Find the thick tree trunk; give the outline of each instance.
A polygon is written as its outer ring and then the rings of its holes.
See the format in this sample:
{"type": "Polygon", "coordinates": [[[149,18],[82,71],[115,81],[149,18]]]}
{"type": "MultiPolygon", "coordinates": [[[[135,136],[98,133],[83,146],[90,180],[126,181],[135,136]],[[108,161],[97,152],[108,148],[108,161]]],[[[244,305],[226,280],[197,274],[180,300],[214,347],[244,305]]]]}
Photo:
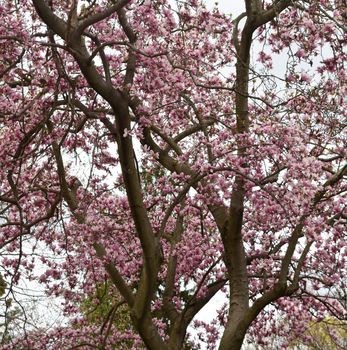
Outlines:
{"type": "Polygon", "coordinates": [[[248,326],[244,320],[245,316],[244,312],[242,310],[235,312],[230,316],[224,332],[219,348],[219,350],[237,350],[241,349],[248,327],[248,326]]]}
{"type": "MultiPolygon", "coordinates": [[[[230,298],[229,315],[227,324],[218,350],[237,350],[241,349],[247,330],[251,323],[258,315],[259,311],[249,307],[249,290],[247,268],[247,259],[242,236],[243,216],[245,197],[245,181],[242,176],[236,175],[234,187],[232,192],[228,219],[225,227],[221,232],[222,239],[225,251],[225,256],[224,260],[228,271],[230,288],[230,298]]],[[[288,2],[284,0],[279,1],[274,7],[267,11],[263,11],[261,3],[257,0],[245,0],[246,12],[238,17],[235,22],[234,41],[234,45],[237,51],[235,94],[236,114],[236,133],[241,135],[249,133],[250,123],[249,113],[248,109],[249,105],[249,82],[250,60],[250,52],[252,45],[252,37],[255,30],[260,26],[266,23],[281,11],[288,6],[288,2]],[[246,22],[242,30],[240,39],[238,39],[238,22],[246,16],[246,22]]],[[[238,155],[243,162],[243,166],[247,168],[247,150],[240,142],[238,155]]]]}

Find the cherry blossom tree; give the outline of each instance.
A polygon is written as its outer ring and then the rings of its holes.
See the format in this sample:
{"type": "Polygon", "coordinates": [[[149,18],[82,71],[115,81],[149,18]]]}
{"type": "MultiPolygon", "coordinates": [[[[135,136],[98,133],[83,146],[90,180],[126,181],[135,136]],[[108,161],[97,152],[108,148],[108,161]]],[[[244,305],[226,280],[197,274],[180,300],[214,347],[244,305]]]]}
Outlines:
{"type": "MultiPolygon", "coordinates": [[[[6,0],[1,2],[0,43],[0,149],[1,275],[5,285],[2,300],[17,300],[23,279],[39,284],[49,297],[62,299],[66,324],[47,329],[30,327],[24,323],[23,334],[2,343],[1,349],[145,349],[159,350],[198,349],[203,342],[207,349],[237,350],[250,339],[263,346],[274,332],[281,338],[283,347],[290,343],[289,334],[303,334],[308,323],[328,317],[346,318],[346,306],[336,295],[335,290],[344,290],[343,278],[346,274],[346,174],[346,24],[347,12],[344,0],[245,0],[245,12],[233,17],[222,13],[216,8],[210,10],[199,0],[174,1],[160,0],[70,0],[6,0]],[[219,293],[224,293],[226,304],[217,310],[215,319],[209,322],[196,316],[219,293]],[[100,310],[96,322],[91,322],[83,310],[86,300],[100,310]],[[125,309],[129,325],[116,321],[120,312],[124,315],[125,309]],[[96,296],[105,285],[105,301],[96,296]]],[[[5,308],[0,317],[9,317],[5,308]]]]}

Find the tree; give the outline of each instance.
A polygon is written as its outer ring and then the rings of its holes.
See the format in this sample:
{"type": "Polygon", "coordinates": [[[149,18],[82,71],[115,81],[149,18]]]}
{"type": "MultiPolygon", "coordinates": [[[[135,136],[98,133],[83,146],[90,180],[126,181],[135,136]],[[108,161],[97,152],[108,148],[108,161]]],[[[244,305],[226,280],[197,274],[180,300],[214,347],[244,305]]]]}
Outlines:
{"type": "Polygon", "coordinates": [[[289,327],[299,334],[310,320],[328,315],[344,318],[347,310],[334,296],[334,288],[341,288],[346,270],[346,94],[346,8],[343,0],[275,0],[269,1],[245,0],[245,12],[234,18],[223,14],[216,8],[209,10],[198,0],[172,2],[164,0],[143,1],[117,0],[83,1],[7,0],[0,5],[1,130],[0,135],[1,273],[6,281],[6,295],[11,295],[22,278],[39,281],[45,287],[49,296],[63,298],[68,325],[50,330],[28,330],[2,349],[92,349],[126,348],[129,343],[136,349],[172,350],[195,346],[204,341],[209,349],[237,350],[251,338],[263,345],[271,333],[288,334],[288,330],[278,327],[278,315],[287,318],[289,327]],[[105,339],[105,324],[91,324],[80,312],[81,301],[93,295],[106,280],[113,283],[107,298],[127,305],[132,323],[129,331],[117,328],[117,322],[112,323],[105,339]],[[227,302],[210,324],[196,318],[196,314],[220,291],[225,294],[227,302]],[[200,340],[190,339],[189,326],[202,330],[200,340]],[[272,67],[276,59],[281,63],[277,70],[272,67]]]}
{"type": "Polygon", "coordinates": [[[345,322],[331,318],[327,318],[318,322],[309,324],[305,333],[300,336],[300,338],[295,339],[289,349],[298,350],[309,350],[332,349],[337,350],[346,348],[347,341],[346,324],[345,322]]]}

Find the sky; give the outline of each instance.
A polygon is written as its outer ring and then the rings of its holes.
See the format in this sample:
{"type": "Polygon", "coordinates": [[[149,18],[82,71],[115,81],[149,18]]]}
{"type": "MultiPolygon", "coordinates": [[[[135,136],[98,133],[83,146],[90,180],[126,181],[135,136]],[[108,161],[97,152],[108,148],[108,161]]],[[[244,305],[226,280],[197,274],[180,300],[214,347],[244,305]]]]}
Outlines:
{"type": "MultiPolygon", "coordinates": [[[[233,19],[234,18],[244,11],[245,7],[244,6],[244,0],[219,0],[218,3],[218,7],[224,12],[228,14],[232,14],[233,19]]],[[[213,6],[217,1],[209,0],[205,1],[209,7],[213,7],[213,6]]]]}

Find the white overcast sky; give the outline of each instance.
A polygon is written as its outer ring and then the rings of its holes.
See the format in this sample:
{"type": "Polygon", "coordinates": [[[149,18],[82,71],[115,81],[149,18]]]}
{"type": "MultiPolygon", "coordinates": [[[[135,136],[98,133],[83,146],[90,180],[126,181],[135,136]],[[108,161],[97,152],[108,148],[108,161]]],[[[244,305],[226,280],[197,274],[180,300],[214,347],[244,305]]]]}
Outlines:
{"type": "Polygon", "coordinates": [[[218,1],[208,0],[206,2],[209,7],[213,7],[213,6],[217,1],[218,3],[218,7],[224,12],[228,14],[232,14],[233,19],[234,18],[244,11],[245,7],[244,4],[244,0],[222,0],[218,1]]]}

